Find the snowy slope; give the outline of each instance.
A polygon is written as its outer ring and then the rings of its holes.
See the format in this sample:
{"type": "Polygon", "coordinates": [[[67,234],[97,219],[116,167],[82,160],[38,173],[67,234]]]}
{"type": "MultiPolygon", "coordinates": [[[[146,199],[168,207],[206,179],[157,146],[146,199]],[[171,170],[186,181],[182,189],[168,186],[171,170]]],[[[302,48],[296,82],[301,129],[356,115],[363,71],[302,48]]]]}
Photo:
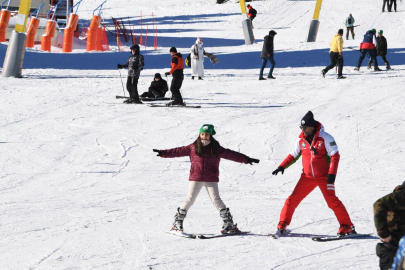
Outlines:
{"type": "MultiPolygon", "coordinates": [[[[124,105],[113,97],[123,94],[117,63],[126,62],[129,53],[85,53],[78,51],[68,55],[27,50],[23,71],[24,79],[4,78],[0,79],[0,128],[1,165],[0,182],[0,269],[379,269],[375,253],[376,237],[321,243],[310,241],[311,235],[334,235],[340,226],[317,188],[298,207],[290,227],[294,236],[275,240],[263,235],[275,231],[283,203],[293,190],[302,169],[300,161],[277,177],[270,174],[286,156],[299,133],[299,121],[309,109],[336,139],[341,157],[336,183],[336,193],[345,205],[359,233],[375,233],[372,203],[405,180],[403,165],[405,146],[403,141],[405,97],[403,91],[405,68],[404,5],[399,4],[397,13],[381,13],[380,1],[356,0],[324,1],[320,17],[321,25],[316,43],[304,43],[316,1],[258,1],[251,3],[258,11],[254,32],[258,44],[250,46],[243,45],[239,3],[215,5],[215,1],[145,0],[128,1],[108,0],[103,11],[105,18],[130,16],[131,20],[139,24],[140,9],[144,15],[143,22],[151,24],[152,11],[159,30],[159,49],[142,48],[146,65],[138,85],[140,93],[146,91],[155,73],[168,71],[170,63],[169,47],[176,46],[186,55],[198,35],[203,38],[206,51],[217,55],[220,62],[214,66],[207,60],[205,81],[191,81],[188,68],[182,89],[186,103],[202,105],[200,110],[124,105]],[[165,149],[189,144],[194,141],[202,124],[215,124],[218,141],[224,146],[261,160],[258,165],[250,166],[223,160],[220,167],[220,194],[241,229],[251,231],[257,235],[207,240],[191,240],[165,234],[171,227],[175,212],[186,196],[190,163],[188,158],[164,159],[155,156],[151,149],[165,149]],[[383,29],[390,48],[387,57],[395,71],[376,73],[355,73],[351,71],[358,58],[358,51],[344,51],[346,80],[336,80],[332,69],[324,80],[318,72],[329,63],[329,42],[350,12],[357,19],[356,40],[345,41],[345,46],[358,46],[363,33],[370,28],[383,29]],[[258,81],[262,40],[271,28],[278,32],[275,41],[276,81],[258,81]]],[[[203,190],[184,222],[186,232],[193,233],[218,233],[223,221],[203,190]]],[[[93,10],[102,1],[83,1],[79,16],[90,19],[93,10]]],[[[7,43],[0,45],[0,54],[4,57],[7,43]]]]}

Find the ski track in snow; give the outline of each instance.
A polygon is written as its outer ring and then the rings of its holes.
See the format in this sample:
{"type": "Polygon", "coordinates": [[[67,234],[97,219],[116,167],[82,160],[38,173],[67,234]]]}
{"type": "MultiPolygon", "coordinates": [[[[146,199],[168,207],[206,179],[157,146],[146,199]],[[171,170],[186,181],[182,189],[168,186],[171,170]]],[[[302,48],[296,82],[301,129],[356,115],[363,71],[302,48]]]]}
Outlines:
{"type": "MultiPolygon", "coordinates": [[[[190,80],[190,69],[186,68],[182,91],[188,105],[201,105],[202,109],[161,108],[124,104],[114,96],[122,95],[127,71],[116,72],[116,64],[127,61],[128,52],[116,52],[115,37],[109,36],[112,53],[85,53],[79,49],[68,55],[26,50],[22,79],[1,78],[0,159],[0,249],[0,269],[324,269],[378,269],[378,260],[375,254],[376,237],[321,243],[311,241],[312,235],[336,235],[339,224],[317,189],[301,202],[290,226],[292,233],[277,240],[264,236],[275,231],[282,206],[298,181],[302,168],[300,160],[277,177],[271,174],[288,154],[299,133],[299,121],[309,109],[337,141],[341,157],[336,182],[336,193],[347,209],[359,233],[375,233],[372,205],[374,201],[390,192],[405,179],[403,166],[404,144],[401,136],[404,126],[405,41],[402,33],[405,25],[404,6],[398,3],[398,13],[381,13],[381,4],[363,0],[324,1],[320,15],[320,26],[316,43],[305,42],[316,1],[276,0],[251,2],[259,14],[253,22],[256,44],[244,46],[239,3],[232,1],[220,6],[206,0],[128,1],[108,0],[103,11],[107,24],[111,16],[129,17],[139,34],[140,8],[143,14],[144,32],[149,23],[148,48],[140,47],[146,64],[138,84],[139,94],[147,90],[156,72],[165,73],[170,67],[169,47],[176,46],[185,57],[198,36],[203,38],[206,51],[217,55],[220,62],[214,66],[206,59],[204,81],[190,80]],[[189,158],[161,159],[151,149],[167,149],[190,144],[196,139],[200,126],[208,123],[214,123],[220,145],[261,160],[253,166],[222,160],[220,166],[220,194],[241,230],[248,230],[255,234],[206,240],[181,238],[164,233],[172,226],[174,213],[186,197],[190,165],[189,158]],[[346,80],[335,80],[335,69],[322,78],[320,70],[329,64],[329,41],[343,24],[349,12],[356,18],[355,40],[345,40],[345,47],[357,48],[365,32],[372,28],[383,29],[389,45],[387,58],[395,70],[375,73],[366,70],[367,58],[362,63],[362,74],[351,71],[359,56],[356,50],[344,50],[346,80]],[[263,39],[270,29],[275,29],[275,80],[258,81],[263,39]],[[153,11],[158,29],[158,50],[152,50],[151,24],[153,11]]],[[[211,234],[220,232],[222,220],[203,189],[184,222],[186,233],[211,234]]],[[[78,13],[81,20],[90,19],[96,4],[92,1],[83,1],[78,13]]],[[[0,43],[0,52],[5,55],[8,43],[0,43]]]]}

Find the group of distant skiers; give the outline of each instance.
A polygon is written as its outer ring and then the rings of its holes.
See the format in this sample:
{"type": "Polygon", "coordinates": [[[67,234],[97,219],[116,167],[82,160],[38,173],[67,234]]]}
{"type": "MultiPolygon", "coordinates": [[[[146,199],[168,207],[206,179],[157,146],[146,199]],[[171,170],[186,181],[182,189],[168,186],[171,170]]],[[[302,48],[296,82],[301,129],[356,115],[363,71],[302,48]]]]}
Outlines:
{"type": "Polygon", "coordinates": [[[388,13],[389,12],[393,11],[392,10],[392,6],[394,6],[394,10],[396,13],[397,5],[397,0],[383,0],[382,12],[385,12],[385,6],[387,6],[388,13]]]}

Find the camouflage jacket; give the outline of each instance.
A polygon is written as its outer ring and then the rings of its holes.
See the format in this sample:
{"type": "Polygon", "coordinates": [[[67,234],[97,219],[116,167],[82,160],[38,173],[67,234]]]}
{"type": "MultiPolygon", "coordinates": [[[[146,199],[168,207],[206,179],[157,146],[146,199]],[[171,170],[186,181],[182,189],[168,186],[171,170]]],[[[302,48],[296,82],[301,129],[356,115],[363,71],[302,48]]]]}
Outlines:
{"type": "Polygon", "coordinates": [[[382,238],[392,237],[392,242],[398,244],[400,239],[405,235],[405,203],[403,199],[401,199],[401,194],[405,194],[405,185],[401,185],[396,187],[393,193],[391,193],[381,198],[374,203],[374,218],[375,226],[377,230],[377,234],[382,238]]]}
{"type": "Polygon", "coordinates": [[[123,68],[128,68],[128,77],[133,77],[138,78],[140,77],[140,73],[143,69],[144,65],[144,59],[143,55],[137,54],[130,56],[126,64],[122,65],[123,68]]]}

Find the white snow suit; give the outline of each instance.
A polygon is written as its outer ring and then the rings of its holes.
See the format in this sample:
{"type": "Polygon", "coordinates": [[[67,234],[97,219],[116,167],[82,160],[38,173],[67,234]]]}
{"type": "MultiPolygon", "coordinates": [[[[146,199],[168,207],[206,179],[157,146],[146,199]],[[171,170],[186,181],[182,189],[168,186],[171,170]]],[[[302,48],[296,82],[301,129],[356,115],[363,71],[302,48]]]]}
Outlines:
{"type": "Polygon", "coordinates": [[[204,77],[204,64],[203,66],[204,58],[204,53],[203,55],[204,50],[203,45],[202,43],[198,43],[198,39],[195,44],[191,47],[191,62],[192,76],[204,77]],[[195,52],[196,51],[199,53],[195,54],[195,52]]]}

